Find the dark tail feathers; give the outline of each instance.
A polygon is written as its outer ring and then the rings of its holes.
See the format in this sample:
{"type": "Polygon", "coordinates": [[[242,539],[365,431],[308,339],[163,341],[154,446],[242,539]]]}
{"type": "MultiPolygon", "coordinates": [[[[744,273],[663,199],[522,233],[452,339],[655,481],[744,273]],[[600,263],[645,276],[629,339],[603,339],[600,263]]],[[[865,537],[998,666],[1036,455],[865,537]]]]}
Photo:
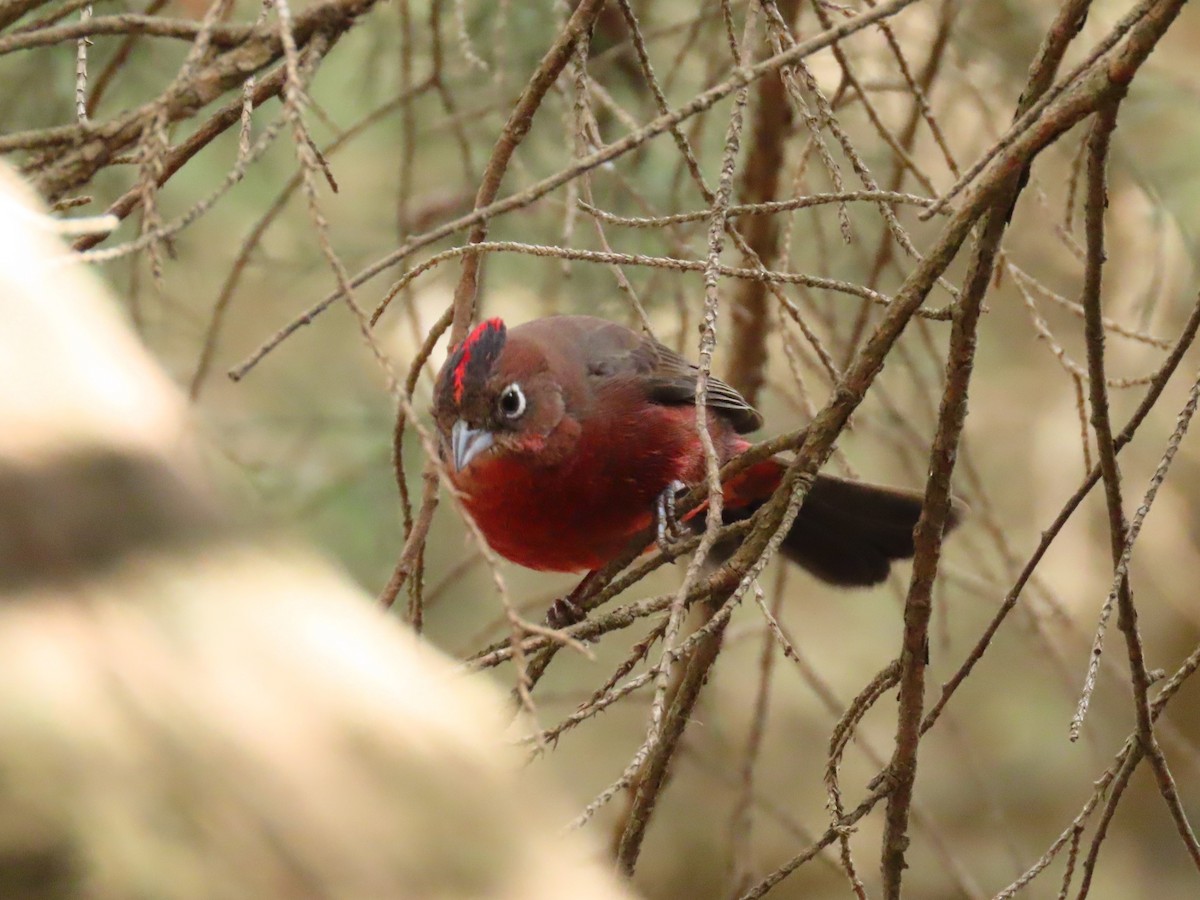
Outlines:
{"type": "MultiPolygon", "coordinates": [[[[923,493],[819,475],[781,546],[783,555],[803,567],[821,580],[834,585],[849,587],[863,587],[877,584],[886,579],[892,560],[911,558],[914,553],[913,530],[919,517],[923,500],[923,493]]],[[[726,510],[724,518],[727,523],[748,518],[766,501],[726,510]]],[[[957,526],[966,510],[965,504],[954,498],[947,523],[947,532],[957,526]]],[[[721,555],[732,552],[735,547],[718,548],[721,555]]]]}

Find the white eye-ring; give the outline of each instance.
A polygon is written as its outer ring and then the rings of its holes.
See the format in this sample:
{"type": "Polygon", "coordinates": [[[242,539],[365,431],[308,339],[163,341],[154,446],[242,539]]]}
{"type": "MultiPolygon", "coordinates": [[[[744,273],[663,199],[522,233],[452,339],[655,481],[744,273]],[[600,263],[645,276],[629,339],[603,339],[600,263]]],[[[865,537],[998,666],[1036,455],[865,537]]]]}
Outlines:
{"type": "Polygon", "coordinates": [[[505,418],[512,419],[519,418],[524,412],[526,408],[526,398],[519,384],[513,383],[504,388],[499,397],[498,404],[499,411],[505,418]]]}

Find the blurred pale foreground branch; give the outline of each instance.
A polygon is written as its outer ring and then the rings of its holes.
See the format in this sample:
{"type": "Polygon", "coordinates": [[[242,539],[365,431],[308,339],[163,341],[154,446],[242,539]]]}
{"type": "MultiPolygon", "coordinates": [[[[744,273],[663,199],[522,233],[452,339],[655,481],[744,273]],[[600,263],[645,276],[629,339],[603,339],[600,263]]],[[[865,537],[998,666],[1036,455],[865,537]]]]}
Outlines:
{"type": "Polygon", "coordinates": [[[0,653],[0,896],[5,898],[380,897],[612,898],[629,896],[594,858],[580,835],[559,832],[565,818],[534,784],[518,787],[512,756],[501,745],[501,703],[381,614],[341,577],[294,549],[277,546],[227,522],[195,475],[182,400],[121,323],[99,286],[78,269],[47,264],[60,250],[49,229],[31,227],[32,195],[7,169],[0,168],[0,653]]]}

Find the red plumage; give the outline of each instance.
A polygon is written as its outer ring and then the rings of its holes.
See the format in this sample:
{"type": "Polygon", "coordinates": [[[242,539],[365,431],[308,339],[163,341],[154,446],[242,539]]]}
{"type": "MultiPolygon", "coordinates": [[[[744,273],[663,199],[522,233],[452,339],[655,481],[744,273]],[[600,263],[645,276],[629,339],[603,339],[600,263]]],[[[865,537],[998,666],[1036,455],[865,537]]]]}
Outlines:
{"type": "Polygon", "coordinates": [[[504,329],[504,324],[500,318],[493,318],[482,322],[476,326],[462,343],[460,356],[453,369],[454,399],[456,403],[461,403],[470,366],[472,350],[475,346],[480,345],[489,331],[499,332],[504,329]]]}
{"type": "MultiPolygon", "coordinates": [[[[451,477],[491,547],[506,558],[532,569],[581,572],[598,568],[623,551],[632,536],[652,523],[658,497],[675,481],[690,485],[704,481],[705,464],[695,420],[696,367],[653,340],[614,323],[582,315],[538,319],[508,330],[498,318],[481,323],[450,355],[437,382],[434,411],[451,477]]],[[[820,475],[783,545],[784,552],[824,580],[843,585],[871,585],[886,577],[891,560],[912,555],[912,529],[920,512],[921,496],[913,493],[820,475]]],[[[750,446],[740,433],[758,428],[763,420],[729,385],[710,377],[707,388],[709,429],[722,464],[750,446]]],[[[747,517],[770,496],[782,477],[783,463],[773,459],[757,464],[724,486],[726,521],[747,517]]]]}

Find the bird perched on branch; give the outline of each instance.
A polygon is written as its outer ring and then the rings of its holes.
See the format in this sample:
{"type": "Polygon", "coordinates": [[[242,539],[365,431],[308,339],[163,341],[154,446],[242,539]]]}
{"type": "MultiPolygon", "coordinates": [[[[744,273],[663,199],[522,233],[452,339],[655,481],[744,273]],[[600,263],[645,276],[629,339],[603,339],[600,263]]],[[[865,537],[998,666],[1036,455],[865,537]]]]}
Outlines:
{"type": "MultiPolygon", "coordinates": [[[[491,547],[509,560],[540,571],[581,572],[598,569],[625,549],[631,538],[670,510],[677,490],[705,482],[705,458],[695,421],[698,367],[651,338],[606,320],[587,316],[553,316],[509,328],[498,317],[481,322],[451,353],[436,380],[434,413],[450,478],[491,547]]],[[[782,553],[823,581],[839,586],[870,586],[885,580],[892,561],[914,555],[913,531],[922,506],[922,494],[819,474],[781,546],[782,553]]],[[[707,380],[708,427],[721,464],[752,446],[742,435],[761,427],[763,419],[734,388],[711,376],[707,380]]],[[[784,461],[771,457],[736,475],[723,486],[725,523],[747,518],[770,498],[786,470],[784,461]]],[[[955,500],[947,526],[957,525],[963,507],[955,500]]]]}

